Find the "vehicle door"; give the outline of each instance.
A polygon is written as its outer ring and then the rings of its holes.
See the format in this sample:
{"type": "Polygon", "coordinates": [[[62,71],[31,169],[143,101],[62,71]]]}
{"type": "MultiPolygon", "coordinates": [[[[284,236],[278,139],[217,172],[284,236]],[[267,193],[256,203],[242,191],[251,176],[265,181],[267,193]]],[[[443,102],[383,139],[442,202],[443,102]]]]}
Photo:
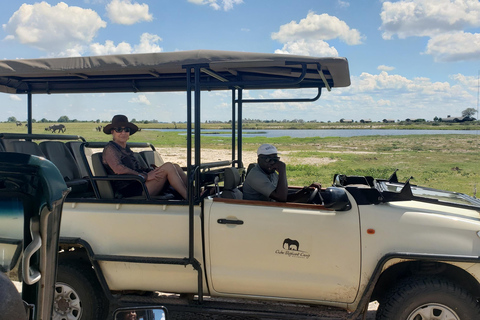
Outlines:
{"type": "Polygon", "coordinates": [[[353,302],[357,294],[359,283],[361,254],[360,233],[358,209],[353,198],[349,196],[352,206],[348,211],[333,211],[319,205],[233,200],[217,198],[206,202],[206,246],[208,251],[206,262],[209,266],[209,275],[211,282],[211,289],[220,294],[249,295],[278,297],[304,300],[353,302]]]}
{"type": "Polygon", "coordinates": [[[14,319],[27,318],[26,310],[21,300],[28,304],[28,319],[50,319],[52,315],[57,261],[59,230],[64,200],[69,191],[59,170],[49,161],[41,157],[32,156],[25,154],[5,152],[0,154],[0,271],[6,274],[0,281],[0,319],[14,319]],[[21,298],[9,278],[15,279],[15,273],[20,274],[21,282],[17,282],[17,287],[21,288],[21,298]],[[9,287],[14,290],[5,289],[9,287]]]}

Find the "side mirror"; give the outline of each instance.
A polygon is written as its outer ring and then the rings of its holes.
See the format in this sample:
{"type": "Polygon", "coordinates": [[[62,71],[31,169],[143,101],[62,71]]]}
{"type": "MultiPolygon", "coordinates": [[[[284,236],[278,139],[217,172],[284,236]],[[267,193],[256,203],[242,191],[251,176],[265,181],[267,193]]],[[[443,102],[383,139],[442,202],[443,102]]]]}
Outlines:
{"type": "Polygon", "coordinates": [[[115,311],[114,314],[113,320],[168,320],[168,313],[166,308],[162,306],[149,306],[147,307],[130,307],[120,308],[115,311]]]}

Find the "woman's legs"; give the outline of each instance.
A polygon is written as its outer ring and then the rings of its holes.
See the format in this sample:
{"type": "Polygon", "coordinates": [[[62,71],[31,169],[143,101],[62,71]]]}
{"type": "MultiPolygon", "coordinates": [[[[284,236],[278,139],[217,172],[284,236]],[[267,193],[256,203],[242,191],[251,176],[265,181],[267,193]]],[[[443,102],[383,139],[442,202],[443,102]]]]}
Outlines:
{"type": "Polygon", "coordinates": [[[169,162],[162,165],[154,170],[155,174],[155,179],[150,180],[146,182],[147,189],[152,196],[158,195],[162,190],[167,180],[173,188],[185,199],[187,198],[186,175],[182,172],[181,176],[177,168],[177,167],[181,169],[178,165],[175,165],[169,162]]]}
{"type": "Polygon", "coordinates": [[[178,173],[185,185],[186,187],[188,184],[188,180],[187,176],[183,170],[178,164],[174,164],[175,168],[176,169],[178,173]]]}

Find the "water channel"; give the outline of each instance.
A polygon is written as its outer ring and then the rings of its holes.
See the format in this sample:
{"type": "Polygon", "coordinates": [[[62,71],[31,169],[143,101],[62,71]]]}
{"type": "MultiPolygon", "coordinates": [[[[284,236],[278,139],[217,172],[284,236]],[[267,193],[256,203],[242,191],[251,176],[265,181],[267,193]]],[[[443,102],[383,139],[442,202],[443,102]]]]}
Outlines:
{"type": "MultiPolygon", "coordinates": [[[[320,129],[298,130],[293,129],[289,130],[249,130],[243,130],[243,137],[265,137],[269,138],[287,136],[295,138],[318,137],[342,137],[365,136],[373,136],[377,135],[382,136],[409,135],[442,134],[465,134],[480,135],[480,130],[420,130],[416,129],[408,130],[382,129],[320,129]]],[[[231,130],[224,130],[202,129],[202,134],[210,136],[227,137],[231,137],[231,130]]],[[[147,130],[153,130],[169,132],[177,132],[186,134],[186,129],[144,129],[147,130]]]]}

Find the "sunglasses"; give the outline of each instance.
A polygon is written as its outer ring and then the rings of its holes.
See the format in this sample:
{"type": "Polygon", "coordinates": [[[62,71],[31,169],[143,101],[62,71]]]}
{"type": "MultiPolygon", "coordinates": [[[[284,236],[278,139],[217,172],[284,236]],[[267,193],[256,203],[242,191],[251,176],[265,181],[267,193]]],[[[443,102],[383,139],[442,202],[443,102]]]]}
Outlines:
{"type": "Polygon", "coordinates": [[[120,133],[124,131],[127,133],[130,133],[131,131],[132,130],[128,127],[117,127],[119,128],[114,128],[115,132],[120,133]]]}
{"type": "Polygon", "coordinates": [[[266,163],[272,164],[278,162],[280,159],[280,157],[260,157],[263,158],[266,163]]]}

